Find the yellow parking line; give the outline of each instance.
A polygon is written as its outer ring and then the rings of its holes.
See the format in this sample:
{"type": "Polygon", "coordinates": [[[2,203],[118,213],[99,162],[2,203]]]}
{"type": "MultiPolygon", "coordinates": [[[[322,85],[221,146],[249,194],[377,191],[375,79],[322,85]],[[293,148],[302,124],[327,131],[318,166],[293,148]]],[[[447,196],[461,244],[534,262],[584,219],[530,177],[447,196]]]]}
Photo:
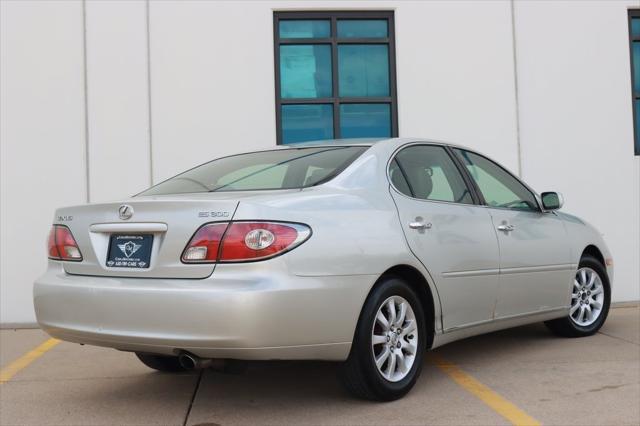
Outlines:
{"type": "Polygon", "coordinates": [[[474,378],[463,371],[454,364],[433,353],[429,353],[429,358],[436,366],[448,375],[459,385],[469,392],[476,396],[497,413],[510,421],[513,425],[524,426],[536,426],[542,424],[524,412],[515,405],[474,378]]]}
{"type": "Polygon", "coordinates": [[[16,374],[41,356],[49,350],[57,345],[60,341],[54,338],[50,338],[37,347],[17,359],[0,371],[0,385],[8,381],[16,374]]]}

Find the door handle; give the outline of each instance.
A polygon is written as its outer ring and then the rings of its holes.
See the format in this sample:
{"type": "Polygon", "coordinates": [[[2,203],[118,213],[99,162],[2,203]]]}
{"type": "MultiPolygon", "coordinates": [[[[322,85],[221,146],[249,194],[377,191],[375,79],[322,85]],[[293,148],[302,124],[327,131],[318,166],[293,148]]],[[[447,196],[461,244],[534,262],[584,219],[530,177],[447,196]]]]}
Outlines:
{"type": "Polygon", "coordinates": [[[409,227],[412,229],[422,230],[426,229],[430,229],[432,226],[432,224],[430,223],[421,222],[415,221],[417,222],[411,222],[409,223],[409,227]]]}
{"type": "Polygon", "coordinates": [[[496,227],[499,231],[510,232],[514,230],[516,226],[512,225],[500,225],[496,227]]]}

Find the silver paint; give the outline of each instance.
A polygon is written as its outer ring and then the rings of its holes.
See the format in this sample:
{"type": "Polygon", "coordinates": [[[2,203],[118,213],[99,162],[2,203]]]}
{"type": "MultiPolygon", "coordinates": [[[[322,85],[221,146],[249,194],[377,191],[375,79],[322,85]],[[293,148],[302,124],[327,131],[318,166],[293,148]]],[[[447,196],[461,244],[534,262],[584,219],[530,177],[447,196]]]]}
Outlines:
{"type": "MultiPolygon", "coordinates": [[[[332,144],[372,144],[369,149],[334,179],[319,186],[297,190],[206,193],[131,198],[119,203],[92,204],[58,209],[53,217],[56,224],[73,215],[74,221],[63,221],[71,230],[84,256],[83,262],[49,261],[47,271],[34,284],[34,305],[40,326],[51,335],[65,340],[126,350],[173,354],[182,349],[202,357],[253,359],[311,359],[344,360],[348,356],[358,317],[368,293],[383,273],[398,264],[421,273],[433,298],[434,347],[472,335],[569,315],[574,275],[582,252],[589,244],[597,247],[607,260],[611,256],[599,232],[578,218],[561,212],[526,213],[483,206],[415,200],[400,193],[389,184],[386,167],[396,150],[410,143],[441,143],[414,139],[390,139],[377,142],[337,141],[332,144]],[[286,221],[307,224],[314,233],[304,244],[281,256],[260,262],[229,264],[184,264],[179,259],[188,241],[202,224],[222,220],[257,220],[286,221]],[[145,232],[155,236],[149,269],[110,268],[105,265],[111,232],[145,232]],[[135,210],[135,219],[122,223],[117,210],[125,202],[135,210]],[[496,229],[501,226],[514,225],[510,232],[496,229]]],[[[610,281],[613,277],[613,266],[607,266],[610,281]]]]}

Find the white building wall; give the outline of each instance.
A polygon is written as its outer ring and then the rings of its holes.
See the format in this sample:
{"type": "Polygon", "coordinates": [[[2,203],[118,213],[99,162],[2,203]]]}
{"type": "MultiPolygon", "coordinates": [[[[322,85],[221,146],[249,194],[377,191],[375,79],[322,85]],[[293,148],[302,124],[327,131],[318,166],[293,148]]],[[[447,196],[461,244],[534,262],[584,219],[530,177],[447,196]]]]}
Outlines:
{"type": "Polygon", "coordinates": [[[515,2],[515,12],[521,141],[523,164],[523,178],[538,191],[555,190],[562,192],[566,200],[564,211],[576,214],[596,226],[604,235],[613,255],[615,270],[613,300],[636,300],[640,298],[640,183],[638,176],[640,157],[633,155],[633,133],[627,13],[627,7],[640,7],[640,1],[592,1],[578,2],[569,0],[557,2],[515,2]]]}
{"type": "Polygon", "coordinates": [[[0,2],[0,197],[0,323],[34,322],[32,303],[32,282],[46,267],[46,240],[56,206],[86,203],[85,137],[82,2],[55,2],[46,0],[39,2],[0,2]]]}
{"type": "Polygon", "coordinates": [[[118,199],[141,191],[151,185],[148,71],[146,8],[146,1],[104,1],[86,1],[86,46],[89,173],[89,196],[91,203],[118,199]]]}
{"type": "Polygon", "coordinates": [[[616,259],[615,301],[640,299],[640,157],[633,156],[627,17],[627,6],[640,6],[640,1],[511,2],[507,1],[324,1],[189,1],[88,1],[83,21],[83,2],[2,2],[2,134],[1,323],[28,323],[34,320],[31,298],[32,281],[45,269],[44,242],[55,206],[123,198],[189,167],[231,152],[275,146],[273,11],[311,9],[391,9],[395,11],[399,128],[401,136],[418,136],[458,142],[483,151],[519,173],[521,163],[524,178],[537,190],[557,189],[566,195],[566,211],[578,214],[597,226],[605,235],[616,259]],[[86,64],[82,46],[86,40],[86,64]]]}

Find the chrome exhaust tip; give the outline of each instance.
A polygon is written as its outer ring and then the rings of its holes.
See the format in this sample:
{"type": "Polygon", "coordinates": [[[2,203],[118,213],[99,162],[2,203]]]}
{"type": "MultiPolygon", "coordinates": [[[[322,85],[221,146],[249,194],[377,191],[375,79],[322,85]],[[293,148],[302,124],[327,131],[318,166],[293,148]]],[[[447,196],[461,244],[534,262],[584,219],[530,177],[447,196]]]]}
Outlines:
{"type": "Polygon", "coordinates": [[[182,352],[178,357],[178,361],[183,368],[187,370],[194,370],[206,368],[210,367],[213,363],[214,359],[204,359],[192,354],[186,352],[182,352]]]}

